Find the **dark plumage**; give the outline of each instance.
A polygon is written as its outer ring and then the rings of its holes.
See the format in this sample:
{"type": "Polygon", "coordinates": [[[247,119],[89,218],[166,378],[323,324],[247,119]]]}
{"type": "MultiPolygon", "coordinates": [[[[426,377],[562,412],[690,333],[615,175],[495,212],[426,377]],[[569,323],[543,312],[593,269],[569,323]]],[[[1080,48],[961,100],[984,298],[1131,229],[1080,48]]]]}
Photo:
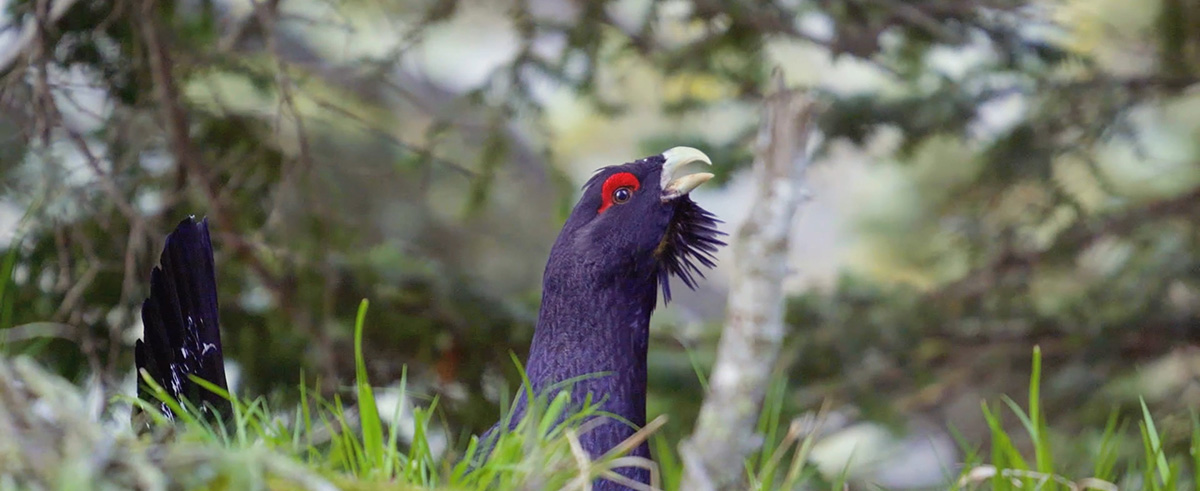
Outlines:
{"type": "MultiPolygon", "coordinates": [[[[136,342],[135,359],[139,371],[144,369],[170,396],[197,405],[204,415],[230,415],[230,402],[190,380],[189,375],[195,375],[223,389],[227,388],[219,329],[217,295],[212,248],[205,219],[197,223],[190,217],[181,222],[167,238],[160,260],[160,266],[153,269],[151,275],[151,294],[142,305],[143,339],[136,342]]],[[[139,384],[139,398],[153,402],[158,401],[143,384],[139,384]]],[[[175,416],[166,405],[160,403],[160,409],[169,417],[175,416]]]]}
{"type": "MultiPolygon", "coordinates": [[[[584,187],[582,195],[553,246],[544,273],[542,302],[526,369],[535,394],[570,378],[600,374],[574,383],[572,401],[581,402],[588,393],[602,402],[602,409],[629,422],[607,421],[580,436],[581,445],[594,457],[602,455],[646,423],[647,348],[649,323],[660,287],[666,301],[670,299],[669,277],[677,276],[689,287],[694,287],[702,266],[713,267],[715,250],[722,244],[715,217],[692,201],[687,194],[665,199],[663,169],[666,158],[661,155],[599,170],[584,187]],[[632,174],[639,184],[626,203],[612,205],[605,184],[625,173],[632,174]]],[[[643,483],[649,480],[648,470],[622,467],[619,473],[643,483]]],[[[596,489],[624,489],[614,482],[600,481],[596,489]]],[[[649,457],[648,445],[642,444],[631,455],[649,457]]],[[[517,417],[524,412],[525,399],[517,400],[517,417]]]]}
{"type": "Polygon", "coordinates": [[[687,195],[677,200],[674,216],[668,227],[660,251],[656,254],[660,264],[658,276],[665,302],[672,300],[669,282],[671,276],[677,277],[689,288],[694,289],[697,284],[697,276],[703,279],[704,275],[697,263],[708,268],[715,268],[714,255],[718,247],[726,244],[717,238],[726,234],[716,229],[716,224],[721,222],[693,201],[687,195]]]}
{"type": "MultiPolygon", "coordinates": [[[[585,184],[582,195],[553,246],[544,272],[542,302],[526,368],[533,391],[539,394],[567,380],[585,377],[571,387],[574,403],[580,403],[589,395],[613,416],[579,436],[586,452],[597,458],[633,434],[646,421],[647,346],[649,321],[660,289],[666,301],[671,299],[670,276],[678,277],[691,289],[703,274],[702,267],[713,267],[715,250],[722,244],[716,218],[693,202],[687,193],[713,175],[699,174],[674,178],[682,164],[709,159],[694,149],[678,147],[659,155],[600,170],[585,184]]],[[[143,306],[144,340],[137,343],[137,363],[173,396],[204,405],[219,414],[229,414],[228,403],[187,380],[192,373],[225,388],[218,325],[212,251],[205,223],[187,219],[168,237],[160,267],[152,272],[152,294],[143,306]]],[[[649,481],[648,470],[630,467],[618,470],[622,475],[644,483],[649,481]]],[[[526,400],[518,398],[513,424],[524,414],[526,400]]],[[[595,489],[624,489],[613,481],[598,481],[595,489]]],[[[633,450],[631,455],[650,457],[644,443],[633,450]]]]}

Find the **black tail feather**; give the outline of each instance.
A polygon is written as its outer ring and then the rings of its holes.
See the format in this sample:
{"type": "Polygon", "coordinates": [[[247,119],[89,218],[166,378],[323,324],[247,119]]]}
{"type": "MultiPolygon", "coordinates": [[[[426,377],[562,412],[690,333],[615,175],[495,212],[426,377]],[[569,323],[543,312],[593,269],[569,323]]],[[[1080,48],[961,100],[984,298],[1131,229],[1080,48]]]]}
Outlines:
{"type": "MultiPolygon", "coordinates": [[[[190,216],[181,222],[167,238],[160,260],[160,266],[154,268],[151,275],[151,294],[142,305],[143,339],[136,342],[135,359],[137,368],[144,371],[172,397],[195,406],[206,416],[224,417],[231,413],[229,401],[192,381],[188,375],[194,375],[224,390],[227,386],[219,329],[217,295],[212,247],[205,219],[197,222],[190,216]]],[[[139,382],[139,397],[152,403],[161,402],[139,382]]],[[[174,413],[163,403],[159,408],[171,419],[174,413]]]]}

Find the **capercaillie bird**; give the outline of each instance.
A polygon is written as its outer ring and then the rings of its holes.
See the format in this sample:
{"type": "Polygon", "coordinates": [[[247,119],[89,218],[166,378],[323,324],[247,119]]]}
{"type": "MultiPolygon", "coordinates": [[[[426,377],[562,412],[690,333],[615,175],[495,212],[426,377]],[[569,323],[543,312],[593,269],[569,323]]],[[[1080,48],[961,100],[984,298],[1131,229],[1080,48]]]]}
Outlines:
{"type": "MultiPolygon", "coordinates": [[[[688,287],[694,289],[705,268],[713,267],[722,232],[717,229],[718,219],[693,201],[688,193],[714,176],[708,173],[682,174],[683,165],[695,162],[712,163],[707,156],[693,148],[675,147],[659,155],[600,169],[591,177],[552,247],[544,273],[542,299],[526,368],[532,391],[539,394],[564,381],[579,379],[571,385],[572,401],[597,400],[601,410],[614,415],[579,436],[580,445],[593,457],[599,457],[630,436],[646,422],[647,358],[650,316],[656,307],[659,291],[667,302],[671,301],[670,277],[677,277],[688,287]]],[[[143,305],[144,338],[136,344],[136,363],[173,397],[183,398],[213,415],[229,411],[229,402],[197,386],[187,375],[196,375],[225,390],[212,253],[206,222],[187,218],[168,236],[159,267],[152,272],[150,296],[143,305]]],[[[649,483],[649,470],[622,466],[617,472],[638,482],[649,483]]],[[[525,398],[518,398],[511,421],[516,422],[526,409],[525,398]]],[[[626,489],[617,482],[598,480],[595,489],[626,489]]],[[[643,443],[631,451],[631,455],[649,458],[649,447],[643,443]]]]}

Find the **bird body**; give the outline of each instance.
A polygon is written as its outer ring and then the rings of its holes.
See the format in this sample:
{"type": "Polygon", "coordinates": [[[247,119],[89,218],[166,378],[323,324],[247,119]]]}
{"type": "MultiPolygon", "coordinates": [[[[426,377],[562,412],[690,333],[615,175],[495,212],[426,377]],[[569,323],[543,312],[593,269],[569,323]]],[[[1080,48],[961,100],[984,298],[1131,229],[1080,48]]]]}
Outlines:
{"type": "MultiPolygon", "coordinates": [[[[678,146],[660,155],[601,169],[585,184],[581,197],[551,249],[543,277],[543,296],[526,368],[531,391],[541,396],[569,380],[573,403],[579,404],[589,397],[611,416],[578,436],[580,444],[593,458],[601,456],[628,438],[646,422],[647,355],[650,320],[660,289],[666,302],[670,300],[670,277],[679,277],[687,287],[694,287],[702,266],[712,268],[716,249],[722,244],[715,217],[692,202],[687,193],[713,176],[709,173],[677,176],[682,165],[697,161],[712,163],[700,151],[678,146]]],[[[215,282],[205,283],[196,279],[212,278],[212,252],[204,222],[197,224],[188,218],[168,238],[161,269],[154,270],[151,298],[147,300],[144,342],[138,342],[138,368],[144,368],[163,385],[174,385],[177,373],[220,376],[218,386],[224,389],[224,373],[212,374],[212,359],[201,358],[202,366],[186,365],[198,353],[221,353],[216,325],[215,282]],[[204,319],[196,333],[182,336],[175,334],[182,327],[186,331],[192,319],[204,319]],[[164,315],[174,306],[180,306],[179,315],[164,315]],[[205,343],[215,343],[216,352],[203,350],[205,343]],[[201,299],[201,303],[187,301],[189,294],[201,299]],[[184,288],[159,288],[171,284],[188,286],[184,288]],[[207,262],[192,256],[207,253],[207,262]]],[[[616,471],[633,481],[649,483],[648,470],[624,466],[616,471]]],[[[185,376],[179,388],[169,393],[198,401],[185,376]]],[[[514,427],[526,410],[526,398],[518,398],[511,423],[514,427]]],[[[595,489],[626,489],[614,481],[598,480],[595,489]]],[[[633,456],[650,457],[644,442],[630,451],[633,456]]]]}

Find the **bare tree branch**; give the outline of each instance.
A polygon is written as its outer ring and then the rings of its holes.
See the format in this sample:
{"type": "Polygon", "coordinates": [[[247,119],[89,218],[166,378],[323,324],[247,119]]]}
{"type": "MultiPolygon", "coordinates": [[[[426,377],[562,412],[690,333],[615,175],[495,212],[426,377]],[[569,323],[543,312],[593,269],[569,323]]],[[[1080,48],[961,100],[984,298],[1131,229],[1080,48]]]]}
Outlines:
{"type": "MultiPolygon", "coordinates": [[[[50,26],[58,21],[76,2],[75,0],[60,0],[52,2],[47,1],[39,2],[35,5],[35,15],[25,20],[20,29],[19,33],[9,46],[0,49],[0,78],[6,78],[13,72],[22,68],[20,62],[22,56],[27,55],[26,50],[43,50],[44,33],[50,26]]],[[[33,53],[34,58],[41,55],[33,53]]]]}
{"type": "Polygon", "coordinates": [[[726,325],[721,338],[708,394],[701,409],[694,434],[680,445],[686,466],[681,490],[740,489],[738,481],[743,471],[745,457],[762,444],[755,430],[760,407],[783,341],[784,292],[781,284],[786,274],[790,232],[795,212],[805,196],[803,178],[811,160],[808,149],[818,105],[804,90],[784,89],[781,73],[775,73],[776,92],[765,100],[753,171],[758,190],[748,218],[740,229],[734,250],[735,265],[730,292],[726,325]]]}
{"type": "Polygon", "coordinates": [[[227,231],[235,230],[232,213],[222,199],[206,167],[197,159],[191,138],[187,114],[177,89],[172,71],[173,63],[162,32],[156,22],[157,4],[155,0],[144,0],[141,7],[141,27],[147,48],[154,88],[161,112],[162,122],[166,130],[169,146],[180,167],[198,186],[210,204],[212,217],[221,231],[221,236],[231,246],[240,259],[244,260],[268,287],[277,294],[282,290],[281,281],[258,257],[252,244],[244,238],[227,231]]]}

